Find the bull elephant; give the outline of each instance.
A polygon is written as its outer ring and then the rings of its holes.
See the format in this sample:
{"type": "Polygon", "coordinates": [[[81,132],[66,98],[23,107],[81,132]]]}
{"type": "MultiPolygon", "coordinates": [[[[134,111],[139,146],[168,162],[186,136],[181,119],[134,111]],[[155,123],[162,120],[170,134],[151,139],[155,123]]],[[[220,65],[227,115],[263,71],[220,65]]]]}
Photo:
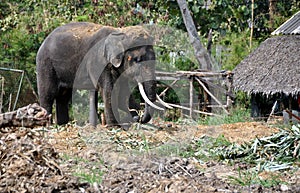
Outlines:
{"type": "Polygon", "coordinates": [[[150,121],[153,108],[163,109],[154,104],[156,97],[155,64],[155,54],[153,48],[153,40],[147,32],[142,27],[136,26],[121,28],[117,28],[84,22],[76,22],[67,24],[57,28],[45,39],[38,52],[36,60],[37,66],[37,80],[40,104],[51,114],[53,105],[55,100],[56,106],[56,124],[66,124],[69,120],[69,106],[72,96],[72,92],[76,89],[86,89],[91,91],[90,108],[90,120],[94,126],[96,121],[94,121],[98,89],[100,91],[104,104],[104,112],[107,125],[118,125],[119,120],[118,109],[122,110],[129,114],[133,121],[139,121],[144,124],[150,121]],[[145,109],[141,119],[136,111],[141,107],[135,101],[131,93],[129,82],[136,82],[141,94],[145,101],[145,109]]]}

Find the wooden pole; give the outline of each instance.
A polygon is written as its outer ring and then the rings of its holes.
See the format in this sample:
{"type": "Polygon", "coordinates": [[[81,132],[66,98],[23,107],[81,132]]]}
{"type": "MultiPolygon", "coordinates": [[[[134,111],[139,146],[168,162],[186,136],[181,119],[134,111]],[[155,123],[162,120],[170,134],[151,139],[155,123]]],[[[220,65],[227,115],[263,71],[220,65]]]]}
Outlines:
{"type": "Polygon", "coordinates": [[[160,97],[164,95],[169,89],[170,88],[179,80],[175,80],[169,85],[168,86],[168,87],[161,92],[158,96],[160,97]]]}
{"type": "Polygon", "coordinates": [[[233,75],[231,72],[227,74],[226,78],[227,80],[226,79],[227,85],[227,91],[226,95],[227,101],[226,106],[227,108],[232,106],[233,101],[230,99],[234,98],[233,93],[232,95],[233,79],[233,75]]]}
{"type": "Polygon", "coordinates": [[[0,102],[0,113],[2,113],[3,103],[4,89],[4,81],[5,81],[4,77],[0,76],[1,80],[1,87],[0,102]]]}
{"type": "Polygon", "coordinates": [[[9,98],[8,112],[12,111],[11,110],[12,97],[12,93],[10,93],[9,98]]]}
{"type": "Polygon", "coordinates": [[[289,114],[290,117],[294,117],[295,118],[299,121],[300,121],[300,117],[299,117],[295,115],[290,111],[288,109],[284,110],[289,114]]]}
{"type": "Polygon", "coordinates": [[[189,81],[189,96],[190,96],[189,100],[189,104],[190,112],[189,114],[190,118],[193,118],[193,83],[194,79],[192,76],[189,81]]]}
{"type": "Polygon", "coordinates": [[[20,80],[18,89],[16,97],[13,108],[13,110],[15,110],[19,97],[21,90],[22,85],[24,76],[24,71],[22,71],[21,78],[20,80]]]}
{"type": "Polygon", "coordinates": [[[252,4],[251,9],[252,10],[251,15],[251,24],[250,39],[250,44],[249,42],[250,46],[250,50],[252,47],[252,41],[253,37],[254,23],[254,0],[252,0],[252,4]]]}

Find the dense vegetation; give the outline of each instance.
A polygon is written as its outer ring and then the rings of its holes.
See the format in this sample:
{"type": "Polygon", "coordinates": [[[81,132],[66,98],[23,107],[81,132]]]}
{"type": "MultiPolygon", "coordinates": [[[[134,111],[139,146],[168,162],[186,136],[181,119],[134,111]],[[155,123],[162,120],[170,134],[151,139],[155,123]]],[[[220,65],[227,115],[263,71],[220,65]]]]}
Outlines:
{"type": "MultiPolygon", "coordinates": [[[[35,91],[36,89],[35,57],[39,47],[47,35],[56,27],[72,21],[87,21],[120,27],[129,25],[148,24],[166,25],[176,29],[186,30],[177,4],[176,0],[152,0],[146,1],[120,0],[104,1],[94,0],[59,0],[55,1],[35,0],[2,0],[0,3],[0,37],[1,41],[0,58],[0,67],[25,70],[26,74],[27,80],[22,92],[23,98],[18,105],[18,107],[35,100],[30,93],[31,88],[26,84],[30,81],[35,91]]],[[[195,24],[204,43],[207,42],[207,37],[210,30],[212,30],[212,55],[223,69],[232,69],[260,42],[267,38],[272,30],[277,27],[288,18],[297,11],[300,3],[296,0],[287,1],[283,0],[274,1],[273,9],[270,9],[269,0],[255,1],[254,8],[254,21],[253,42],[251,47],[249,43],[252,10],[250,0],[188,0],[188,2],[195,24]]],[[[11,85],[5,87],[5,91],[4,100],[0,102],[8,106],[8,98],[10,93],[16,94],[18,78],[14,73],[0,71],[1,75],[5,77],[5,85],[11,85]]],[[[183,58],[179,58],[174,62],[177,67],[185,70],[197,68],[198,64],[191,65],[190,61],[183,58]]],[[[160,52],[160,60],[170,60],[170,50],[167,49],[160,52]]]]}

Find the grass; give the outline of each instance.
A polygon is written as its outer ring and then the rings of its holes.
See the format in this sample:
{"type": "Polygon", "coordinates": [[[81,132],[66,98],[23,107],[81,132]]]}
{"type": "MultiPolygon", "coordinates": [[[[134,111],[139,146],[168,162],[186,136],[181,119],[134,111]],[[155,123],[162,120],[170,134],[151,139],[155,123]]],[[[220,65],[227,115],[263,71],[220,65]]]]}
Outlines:
{"type": "Polygon", "coordinates": [[[176,143],[166,143],[168,144],[163,144],[153,149],[152,152],[156,155],[161,156],[165,156],[174,157],[183,155],[186,151],[186,146],[188,145],[184,145],[176,143]]]}
{"type": "Polygon", "coordinates": [[[87,172],[79,171],[74,173],[73,175],[79,177],[81,181],[91,183],[91,184],[96,183],[100,184],[102,181],[102,177],[104,173],[102,170],[95,168],[96,169],[92,169],[87,172]]]}
{"type": "Polygon", "coordinates": [[[246,170],[248,171],[243,171],[239,169],[239,173],[238,177],[230,176],[228,177],[231,182],[231,183],[236,184],[243,186],[249,186],[249,187],[254,184],[259,184],[263,186],[264,187],[268,188],[281,184],[286,184],[286,182],[282,181],[280,175],[272,173],[265,177],[264,178],[259,175],[260,173],[256,171],[246,170]]]}
{"type": "Polygon", "coordinates": [[[230,176],[229,178],[231,182],[243,186],[249,186],[254,184],[258,184],[267,188],[286,183],[280,178],[284,175],[283,171],[291,171],[293,168],[293,164],[299,160],[300,154],[300,125],[294,126],[290,129],[281,131],[270,136],[259,138],[247,143],[241,145],[229,142],[222,134],[216,138],[205,136],[193,141],[192,143],[185,148],[185,151],[181,151],[180,156],[185,157],[193,157],[202,162],[207,162],[213,160],[220,162],[221,161],[234,164],[239,163],[247,164],[248,165],[247,169],[238,169],[239,175],[237,176],[230,176]],[[259,175],[264,172],[268,172],[271,174],[263,178],[259,175]],[[279,175],[275,175],[276,172],[279,175]]]}
{"type": "Polygon", "coordinates": [[[240,122],[244,122],[249,121],[250,113],[251,112],[247,109],[243,107],[235,107],[237,108],[232,108],[229,115],[225,114],[224,114],[220,117],[215,117],[211,116],[203,118],[198,121],[199,124],[204,125],[213,125],[230,124],[240,122]]]}
{"type": "Polygon", "coordinates": [[[220,135],[220,136],[216,138],[205,136],[193,141],[191,145],[188,145],[186,149],[180,155],[184,157],[194,157],[202,161],[217,160],[219,159],[218,150],[220,148],[226,147],[230,145],[231,143],[222,135],[220,135]]]}
{"type": "Polygon", "coordinates": [[[104,173],[101,167],[104,164],[102,160],[98,160],[92,161],[81,157],[73,156],[67,154],[63,154],[62,156],[62,160],[67,163],[68,162],[73,162],[74,165],[71,169],[73,175],[79,177],[80,181],[85,182],[92,183],[90,184],[96,183],[100,184],[102,181],[102,177],[104,173]]]}

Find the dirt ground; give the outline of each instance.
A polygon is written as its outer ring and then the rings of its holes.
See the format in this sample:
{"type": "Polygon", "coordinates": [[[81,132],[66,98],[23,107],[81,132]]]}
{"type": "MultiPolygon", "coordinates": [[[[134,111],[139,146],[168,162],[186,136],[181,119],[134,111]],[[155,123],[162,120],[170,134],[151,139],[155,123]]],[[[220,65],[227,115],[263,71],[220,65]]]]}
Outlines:
{"type": "MultiPolygon", "coordinates": [[[[214,161],[200,161],[194,158],[184,158],[176,153],[176,150],[180,151],[194,140],[206,136],[217,137],[222,135],[230,141],[239,143],[248,142],[257,137],[267,136],[279,130],[274,127],[262,122],[252,122],[229,124],[214,126],[201,126],[189,121],[177,124],[155,120],[150,125],[135,125],[127,130],[106,128],[99,125],[96,129],[90,126],[78,127],[72,125],[56,128],[39,128],[31,129],[9,128],[0,130],[0,142],[1,146],[0,157],[0,192],[138,192],[300,192],[300,171],[296,170],[292,173],[288,171],[281,173],[282,181],[287,182],[267,188],[257,184],[242,186],[230,180],[230,176],[238,177],[240,167],[248,168],[244,166],[214,161]]],[[[263,179],[276,174],[264,172],[259,175],[263,179]]]]}

